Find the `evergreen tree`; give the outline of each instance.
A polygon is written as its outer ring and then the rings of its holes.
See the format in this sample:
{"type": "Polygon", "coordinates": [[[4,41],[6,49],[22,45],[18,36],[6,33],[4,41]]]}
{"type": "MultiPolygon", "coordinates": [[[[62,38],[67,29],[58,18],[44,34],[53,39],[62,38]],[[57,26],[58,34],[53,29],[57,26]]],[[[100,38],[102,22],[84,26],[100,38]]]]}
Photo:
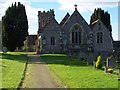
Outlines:
{"type": "Polygon", "coordinates": [[[17,48],[15,47],[21,48],[23,46],[23,42],[28,35],[28,22],[26,13],[25,8],[25,6],[19,2],[18,1],[18,5],[17,5],[16,1],[14,5],[13,3],[12,6],[7,9],[5,14],[2,18],[2,37],[3,41],[2,39],[3,46],[5,46],[9,49],[8,50],[13,51],[17,48]]]}
{"type": "Polygon", "coordinates": [[[100,20],[104,23],[104,25],[108,28],[110,32],[110,36],[112,37],[112,29],[110,19],[110,14],[107,12],[106,12],[100,8],[96,8],[98,9],[95,9],[93,14],[91,15],[90,24],[93,24],[91,23],[99,19],[100,20]]]}

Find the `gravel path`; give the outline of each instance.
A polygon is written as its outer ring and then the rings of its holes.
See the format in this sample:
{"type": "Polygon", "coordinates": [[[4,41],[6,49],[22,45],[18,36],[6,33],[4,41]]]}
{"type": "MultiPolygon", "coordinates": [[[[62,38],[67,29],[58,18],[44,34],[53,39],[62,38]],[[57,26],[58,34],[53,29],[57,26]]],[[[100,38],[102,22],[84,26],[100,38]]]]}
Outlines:
{"type": "Polygon", "coordinates": [[[29,59],[29,62],[28,63],[26,72],[24,81],[23,82],[22,88],[64,88],[64,86],[61,81],[60,81],[58,77],[56,77],[52,71],[50,71],[46,64],[40,61],[40,56],[38,55],[28,55],[29,59]]]}

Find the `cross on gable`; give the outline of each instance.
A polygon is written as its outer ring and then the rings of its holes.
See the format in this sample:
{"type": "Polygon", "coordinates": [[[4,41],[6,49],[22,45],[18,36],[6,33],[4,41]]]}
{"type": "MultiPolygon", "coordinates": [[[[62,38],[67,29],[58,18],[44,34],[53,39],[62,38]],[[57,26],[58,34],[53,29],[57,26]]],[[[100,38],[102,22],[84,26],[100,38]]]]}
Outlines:
{"type": "Polygon", "coordinates": [[[77,10],[77,4],[73,5],[75,6],[75,10],[77,10]]]}

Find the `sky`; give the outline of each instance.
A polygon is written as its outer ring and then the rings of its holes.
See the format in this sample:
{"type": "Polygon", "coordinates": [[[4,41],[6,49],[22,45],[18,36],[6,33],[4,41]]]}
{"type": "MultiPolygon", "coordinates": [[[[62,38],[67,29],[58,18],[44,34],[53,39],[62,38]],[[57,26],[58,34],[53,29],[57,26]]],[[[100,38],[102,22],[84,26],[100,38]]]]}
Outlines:
{"type": "Polygon", "coordinates": [[[120,32],[118,33],[118,16],[119,18],[118,12],[119,8],[118,10],[118,0],[0,0],[0,21],[3,15],[5,15],[5,12],[8,7],[12,5],[12,3],[16,2],[20,2],[25,5],[26,11],[27,16],[28,20],[29,29],[28,30],[30,35],[33,34],[37,34],[38,28],[38,11],[45,11],[43,10],[47,11],[51,9],[54,9],[56,21],[57,20],[59,24],[62,19],[63,19],[67,12],[71,15],[74,11],[75,10],[74,5],[77,4],[77,8],[80,13],[89,25],[90,21],[90,17],[94,11],[95,8],[101,8],[105,11],[108,11],[109,15],[110,13],[111,19],[112,31],[112,35],[114,40],[120,40],[120,37],[119,38],[118,34],[120,35],[120,32]]]}

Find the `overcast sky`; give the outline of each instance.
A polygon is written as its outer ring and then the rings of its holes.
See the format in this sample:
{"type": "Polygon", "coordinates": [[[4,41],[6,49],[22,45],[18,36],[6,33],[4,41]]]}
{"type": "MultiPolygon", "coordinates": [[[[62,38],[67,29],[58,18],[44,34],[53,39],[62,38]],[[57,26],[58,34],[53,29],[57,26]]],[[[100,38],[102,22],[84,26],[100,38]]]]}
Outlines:
{"type": "Polygon", "coordinates": [[[78,10],[83,17],[87,22],[89,25],[90,19],[90,17],[96,7],[97,9],[98,7],[103,9],[104,10],[109,12],[111,16],[112,32],[114,40],[118,40],[118,0],[0,0],[0,20],[5,13],[6,9],[10,6],[11,6],[12,3],[16,2],[20,2],[25,5],[29,24],[29,34],[37,34],[38,26],[38,19],[37,14],[38,16],[38,11],[44,11],[42,10],[48,11],[50,9],[54,9],[55,13],[55,17],[58,22],[60,22],[63,18],[67,12],[71,14],[73,13],[74,9],[74,5],[77,4],[78,6],[77,5],[78,10]]]}

